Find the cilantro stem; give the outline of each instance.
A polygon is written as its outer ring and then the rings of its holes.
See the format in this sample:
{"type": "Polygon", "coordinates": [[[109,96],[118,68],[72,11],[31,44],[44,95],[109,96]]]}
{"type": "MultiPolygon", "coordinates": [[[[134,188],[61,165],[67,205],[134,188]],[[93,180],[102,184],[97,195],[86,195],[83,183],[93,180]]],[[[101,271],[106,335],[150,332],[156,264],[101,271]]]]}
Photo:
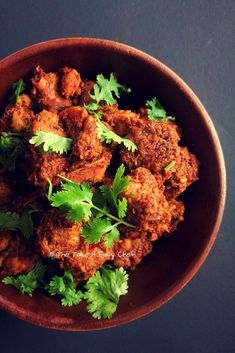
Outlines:
{"type": "MultiPolygon", "coordinates": [[[[98,207],[93,204],[91,204],[91,208],[93,208],[107,216],[109,218],[115,220],[118,224],[116,225],[122,224],[129,227],[134,228],[135,228],[135,226],[125,221],[124,220],[114,216],[111,214],[98,207]]],[[[82,202],[80,203],[87,204],[86,202],[82,202]]]]}

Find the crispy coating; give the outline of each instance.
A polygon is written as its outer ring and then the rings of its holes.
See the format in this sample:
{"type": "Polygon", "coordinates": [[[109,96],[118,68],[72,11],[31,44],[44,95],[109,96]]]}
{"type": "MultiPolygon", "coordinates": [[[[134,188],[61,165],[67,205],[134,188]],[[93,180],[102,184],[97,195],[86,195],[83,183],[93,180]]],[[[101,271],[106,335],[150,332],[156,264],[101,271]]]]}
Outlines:
{"type": "Polygon", "coordinates": [[[64,125],[67,131],[69,136],[74,140],[77,139],[78,134],[81,129],[82,129],[84,118],[85,120],[88,116],[87,110],[83,107],[77,106],[72,106],[60,112],[59,116],[61,121],[64,125]]]}
{"type": "Polygon", "coordinates": [[[34,76],[32,79],[32,86],[33,84],[32,92],[32,96],[42,109],[46,109],[50,111],[59,111],[67,107],[72,105],[71,100],[62,96],[60,92],[60,74],[52,72],[46,73],[43,70],[40,66],[37,66],[34,72],[34,76]]]}
{"type": "Polygon", "coordinates": [[[74,69],[67,67],[65,67],[60,70],[61,75],[62,73],[61,84],[61,91],[62,95],[66,98],[72,97],[76,95],[76,96],[81,94],[82,85],[83,85],[80,74],[74,69]]]}
{"type": "Polygon", "coordinates": [[[63,136],[65,136],[65,132],[60,124],[59,116],[55,112],[51,112],[46,110],[42,110],[39,114],[36,115],[31,127],[32,134],[39,130],[40,131],[51,132],[58,135],[63,136]]]}
{"type": "Polygon", "coordinates": [[[30,149],[26,157],[26,160],[29,164],[27,171],[28,180],[30,183],[43,189],[42,192],[45,193],[45,188],[47,188],[48,182],[48,177],[54,185],[58,185],[61,180],[56,176],[59,174],[63,174],[65,169],[66,170],[68,166],[68,162],[67,158],[63,156],[56,153],[41,153],[41,154],[36,151],[34,147],[30,147],[30,149]]]}
{"type": "Polygon", "coordinates": [[[129,130],[126,137],[133,141],[137,146],[138,150],[134,152],[129,151],[126,149],[121,150],[121,156],[123,161],[128,167],[131,170],[139,166],[143,166],[149,169],[158,178],[159,173],[163,179],[163,183],[167,190],[167,198],[172,198],[177,196],[196,180],[197,180],[198,168],[198,162],[195,156],[189,152],[187,148],[178,145],[180,138],[180,132],[177,126],[171,122],[162,122],[158,123],[145,118],[139,120],[138,124],[129,126],[129,130]],[[174,160],[175,166],[166,172],[164,168],[174,160]]]}
{"type": "Polygon", "coordinates": [[[72,272],[76,281],[85,280],[94,274],[103,264],[106,261],[112,257],[112,250],[106,247],[103,240],[97,244],[88,244],[82,236],[80,235],[81,223],[75,223],[64,218],[64,216],[59,210],[50,210],[43,218],[40,226],[36,229],[37,237],[37,244],[40,252],[43,257],[49,257],[57,261],[61,268],[72,272]]]}
{"type": "Polygon", "coordinates": [[[17,274],[31,271],[35,265],[38,258],[32,245],[22,238],[19,234],[15,232],[5,231],[0,231],[0,277],[3,277],[7,275],[17,275],[17,274]]]}
{"type": "MultiPolygon", "coordinates": [[[[121,194],[128,200],[128,215],[127,217],[130,222],[136,225],[136,230],[128,230],[129,237],[145,237],[151,240],[155,240],[164,234],[172,232],[172,220],[173,216],[168,202],[162,191],[158,188],[158,184],[153,174],[148,169],[141,167],[139,167],[130,174],[130,182],[126,190],[121,194]]],[[[183,219],[184,208],[182,206],[180,215],[177,219],[183,219]]],[[[175,225],[176,220],[174,220],[175,225]]]]}
{"type": "Polygon", "coordinates": [[[11,130],[15,132],[24,132],[30,125],[34,119],[34,113],[32,109],[33,108],[31,99],[27,94],[23,94],[19,96],[18,103],[15,105],[11,105],[13,104],[8,105],[5,111],[2,119],[0,119],[0,130],[3,131],[7,131],[11,130]]]}
{"type": "Polygon", "coordinates": [[[150,240],[143,238],[124,238],[117,242],[114,246],[114,257],[113,261],[115,266],[118,267],[123,267],[127,269],[130,268],[130,269],[134,269],[138,263],[140,263],[143,258],[144,257],[150,253],[152,249],[152,243],[150,240]]]}
{"type": "Polygon", "coordinates": [[[121,136],[124,137],[128,134],[129,130],[130,127],[139,124],[140,120],[139,114],[135,113],[130,110],[119,110],[117,104],[116,105],[108,106],[109,105],[104,106],[102,113],[102,117],[105,122],[107,122],[116,133],[121,136]]]}
{"type": "Polygon", "coordinates": [[[96,117],[94,116],[87,116],[84,120],[81,132],[77,135],[77,139],[74,142],[73,152],[74,156],[76,156],[82,161],[90,161],[100,156],[103,150],[104,149],[100,140],[97,133],[97,128],[96,117]]]}
{"type": "Polygon", "coordinates": [[[107,151],[104,150],[102,155],[98,159],[93,161],[94,162],[86,163],[82,162],[78,163],[74,163],[69,169],[69,171],[65,174],[66,178],[78,183],[87,182],[96,183],[100,182],[104,179],[105,173],[109,165],[111,158],[111,153],[107,151]]]}
{"type": "Polygon", "coordinates": [[[85,80],[81,95],[80,100],[80,105],[82,105],[90,103],[92,100],[91,96],[90,98],[90,93],[94,87],[95,81],[87,80],[85,80]]]}

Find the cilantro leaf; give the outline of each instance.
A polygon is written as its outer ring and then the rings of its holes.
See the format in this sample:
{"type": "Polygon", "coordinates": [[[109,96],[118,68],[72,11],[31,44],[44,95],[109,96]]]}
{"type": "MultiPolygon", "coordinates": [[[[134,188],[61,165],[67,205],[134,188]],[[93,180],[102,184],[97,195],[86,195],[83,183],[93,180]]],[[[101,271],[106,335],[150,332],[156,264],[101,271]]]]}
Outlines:
{"type": "Polygon", "coordinates": [[[79,304],[79,303],[83,297],[83,293],[80,290],[76,292],[75,285],[72,273],[68,271],[64,271],[64,275],[62,276],[54,276],[46,287],[48,291],[52,296],[56,295],[60,295],[62,297],[61,300],[61,304],[64,306],[70,306],[79,304]]]}
{"type": "Polygon", "coordinates": [[[66,153],[70,150],[72,141],[72,139],[55,134],[51,132],[48,132],[37,130],[34,135],[29,141],[30,144],[35,145],[35,147],[42,145],[44,153],[45,152],[55,152],[61,154],[66,153]]]}
{"type": "Polygon", "coordinates": [[[88,312],[92,314],[93,318],[98,319],[105,318],[111,318],[115,311],[116,311],[120,296],[126,294],[128,289],[128,275],[123,268],[115,269],[109,266],[105,266],[99,271],[97,271],[95,275],[89,278],[85,286],[86,290],[87,290],[84,295],[84,299],[88,302],[87,307],[88,312]]]}
{"type": "Polygon", "coordinates": [[[91,207],[93,206],[92,201],[93,194],[88,184],[87,183],[83,183],[80,185],[76,183],[71,181],[66,181],[68,182],[62,184],[62,191],[58,191],[58,192],[51,195],[49,199],[53,207],[57,207],[63,210],[67,210],[67,218],[74,221],[79,222],[81,221],[83,216],[87,221],[91,216],[91,207]]]}
{"type": "Polygon", "coordinates": [[[98,243],[100,242],[102,235],[106,234],[105,235],[105,242],[108,247],[109,247],[113,246],[114,242],[119,239],[120,232],[117,228],[117,224],[112,225],[111,221],[106,218],[96,218],[91,221],[87,223],[83,226],[81,230],[81,234],[86,240],[89,244],[98,243]]]}
{"type": "Polygon", "coordinates": [[[31,215],[36,210],[28,210],[30,211],[25,211],[21,214],[14,213],[8,212],[0,212],[0,229],[15,231],[18,230],[27,238],[28,238],[33,235],[33,223],[31,215]]]}
{"type": "Polygon", "coordinates": [[[21,156],[25,153],[26,149],[22,139],[21,135],[17,133],[7,132],[2,132],[0,136],[0,162],[3,166],[5,170],[11,171],[15,171],[15,166],[17,158],[21,156]]]}
{"type": "Polygon", "coordinates": [[[127,88],[123,85],[119,84],[113,74],[112,72],[109,79],[107,79],[101,74],[97,75],[96,79],[96,83],[93,88],[94,93],[92,95],[90,92],[90,97],[95,100],[95,101],[98,105],[101,102],[105,102],[109,105],[115,104],[116,102],[116,98],[120,98],[120,91],[122,90],[127,93],[131,92],[131,88],[127,88]]]}
{"type": "Polygon", "coordinates": [[[126,189],[129,184],[130,180],[130,177],[123,177],[124,171],[125,173],[125,168],[123,164],[121,164],[119,168],[118,168],[113,181],[111,188],[110,188],[106,186],[101,186],[100,189],[104,196],[107,200],[111,206],[116,208],[118,215],[121,218],[125,217],[127,208],[127,201],[124,197],[122,200],[118,200],[118,195],[126,189]]]}
{"type": "Polygon", "coordinates": [[[10,101],[15,105],[17,104],[19,99],[19,95],[24,92],[26,86],[23,80],[21,79],[17,80],[19,81],[13,83],[12,86],[12,88],[14,91],[13,95],[10,97],[10,101]]]}
{"type": "Polygon", "coordinates": [[[112,246],[114,242],[119,239],[119,230],[117,229],[118,225],[122,224],[129,227],[136,228],[122,218],[126,215],[127,203],[125,199],[121,200],[117,200],[118,193],[124,189],[129,181],[128,177],[122,177],[124,170],[124,166],[121,166],[118,170],[114,180],[114,189],[116,194],[110,189],[101,189],[102,193],[92,191],[87,183],[78,184],[62,177],[66,181],[62,185],[62,191],[59,191],[53,194],[51,182],[49,180],[49,190],[47,196],[53,207],[57,207],[66,212],[66,218],[76,222],[81,222],[83,219],[88,222],[81,228],[81,235],[86,239],[89,244],[98,243],[103,235],[105,235],[105,241],[107,246],[112,246]],[[118,217],[112,214],[107,206],[107,202],[113,205],[117,208],[118,217]]]}
{"type": "Polygon", "coordinates": [[[168,116],[166,115],[166,111],[161,105],[159,101],[155,96],[152,100],[147,100],[145,104],[149,109],[147,109],[147,114],[149,119],[158,122],[171,120],[174,121],[175,119],[174,117],[168,116]]]}
{"type": "Polygon", "coordinates": [[[10,284],[23,293],[27,294],[30,296],[32,296],[33,291],[39,287],[40,287],[43,278],[46,271],[46,266],[42,265],[42,263],[38,262],[32,271],[31,271],[26,274],[20,275],[16,277],[10,276],[5,277],[2,281],[5,285],[10,284]]]}
{"type": "Polygon", "coordinates": [[[126,148],[130,151],[134,152],[137,148],[136,144],[130,140],[125,138],[123,138],[118,135],[112,131],[98,119],[97,120],[97,129],[98,135],[101,141],[104,142],[104,141],[108,144],[109,144],[113,141],[118,142],[116,143],[121,144],[123,143],[126,148]]]}

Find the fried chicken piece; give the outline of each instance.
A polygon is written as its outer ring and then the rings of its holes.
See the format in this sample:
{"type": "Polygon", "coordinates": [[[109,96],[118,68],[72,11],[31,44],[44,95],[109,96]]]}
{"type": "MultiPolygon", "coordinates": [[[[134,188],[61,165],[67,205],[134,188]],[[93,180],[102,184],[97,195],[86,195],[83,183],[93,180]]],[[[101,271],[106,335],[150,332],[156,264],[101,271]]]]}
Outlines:
{"type": "Polygon", "coordinates": [[[78,183],[86,182],[97,183],[102,181],[105,175],[105,173],[110,163],[111,158],[112,156],[110,152],[104,150],[100,158],[97,159],[92,162],[88,163],[81,162],[72,164],[72,165],[69,169],[69,171],[65,174],[66,178],[78,183]]]}
{"type": "Polygon", "coordinates": [[[103,147],[98,136],[97,132],[97,128],[96,117],[88,114],[85,108],[81,107],[71,107],[66,109],[60,113],[60,119],[65,125],[68,131],[68,134],[72,137],[73,141],[73,147],[72,154],[80,160],[83,161],[90,161],[100,156],[103,150],[103,147]]]}
{"type": "Polygon", "coordinates": [[[72,101],[68,98],[64,98],[60,93],[60,74],[53,72],[45,73],[41,67],[37,66],[34,72],[34,75],[32,79],[32,84],[33,86],[32,91],[32,95],[35,99],[42,109],[46,109],[50,111],[59,111],[68,107],[72,105],[72,101]]]}
{"type": "Polygon", "coordinates": [[[112,250],[106,247],[103,240],[97,244],[88,244],[80,234],[82,224],[73,222],[64,218],[64,216],[59,210],[50,210],[43,218],[40,226],[36,229],[37,237],[37,246],[43,257],[49,257],[57,261],[62,269],[65,269],[72,272],[76,282],[87,279],[95,273],[103,264],[106,261],[112,257],[112,250]]]}
{"type": "Polygon", "coordinates": [[[124,238],[115,243],[114,248],[114,265],[119,268],[119,267],[123,267],[127,269],[129,268],[134,269],[138,263],[140,263],[144,257],[150,253],[152,249],[152,244],[150,240],[143,238],[124,238]]]}
{"type": "Polygon", "coordinates": [[[19,96],[18,103],[15,105],[11,105],[13,104],[8,105],[1,120],[0,121],[0,130],[3,131],[7,131],[11,130],[15,132],[24,132],[31,124],[34,119],[34,115],[31,98],[27,95],[23,94],[19,96]]]}
{"type": "Polygon", "coordinates": [[[133,112],[130,110],[119,110],[117,104],[115,105],[110,105],[112,106],[106,105],[104,106],[102,112],[102,120],[108,123],[117,134],[123,137],[124,137],[128,134],[129,128],[138,124],[140,119],[138,114],[133,112]]]}
{"type": "Polygon", "coordinates": [[[104,149],[98,135],[97,130],[97,118],[94,116],[88,116],[84,119],[82,129],[80,133],[78,133],[77,138],[74,142],[73,153],[73,155],[77,157],[82,161],[89,161],[94,160],[94,159],[99,157],[104,149]]]}
{"type": "MultiPolygon", "coordinates": [[[[141,167],[139,167],[130,174],[130,182],[126,190],[121,195],[126,198],[128,202],[127,220],[137,226],[135,230],[128,230],[128,237],[145,237],[151,240],[156,240],[161,236],[172,232],[172,218],[174,218],[174,224],[177,222],[166,199],[161,189],[158,188],[158,184],[153,174],[148,169],[141,167]]],[[[184,208],[181,208],[181,213],[177,217],[178,221],[183,219],[184,208]]]]}
{"type": "MultiPolygon", "coordinates": [[[[65,171],[69,164],[69,160],[64,156],[57,153],[40,153],[39,149],[32,146],[30,146],[27,154],[25,159],[29,161],[29,168],[27,168],[28,181],[34,185],[44,188],[48,185],[48,177],[54,185],[58,184],[60,180],[56,175],[65,171]]],[[[61,126],[59,116],[54,112],[44,110],[38,114],[37,114],[31,127],[32,136],[38,130],[47,132],[51,132],[58,135],[65,137],[66,136],[65,132],[61,126]]]]}
{"type": "Polygon", "coordinates": [[[186,147],[179,147],[180,152],[175,164],[170,170],[164,172],[163,176],[164,178],[165,194],[168,200],[170,200],[176,197],[184,191],[194,182],[198,179],[198,175],[199,163],[195,155],[190,153],[186,147]]]}
{"type": "Polygon", "coordinates": [[[133,141],[137,145],[138,149],[134,152],[129,151],[123,148],[121,152],[121,157],[124,163],[131,169],[141,166],[148,168],[158,179],[158,175],[161,174],[164,185],[167,185],[167,197],[176,197],[197,179],[198,169],[198,162],[196,158],[193,154],[190,154],[187,148],[178,145],[180,138],[180,131],[174,123],[170,122],[162,122],[158,123],[145,118],[139,120],[138,124],[129,127],[129,132],[125,137],[133,141]],[[167,171],[163,170],[173,160],[175,164],[174,167],[167,171]]]}
{"type": "Polygon", "coordinates": [[[92,102],[92,98],[90,97],[90,93],[94,86],[95,82],[96,81],[86,80],[85,79],[84,84],[82,90],[81,96],[80,99],[80,105],[88,104],[92,102]]]}
{"type": "Polygon", "coordinates": [[[65,172],[68,167],[69,163],[67,158],[63,156],[56,153],[42,153],[44,154],[37,153],[34,147],[30,147],[30,149],[26,157],[26,161],[28,161],[29,166],[27,169],[27,173],[28,181],[32,184],[40,187],[44,189],[48,186],[48,178],[51,180],[53,185],[58,185],[61,180],[57,175],[65,173],[65,172]]]}
{"type": "Polygon", "coordinates": [[[76,95],[76,96],[81,94],[81,90],[83,85],[80,74],[74,69],[67,67],[65,67],[60,70],[61,75],[62,73],[61,84],[61,91],[62,95],[66,98],[72,97],[76,95]]]}
{"type": "Polygon", "coordinates": [[[31,271],[35,265],[38,258],[33,248],[32,244],[25,240],[21,238],[19,234],[15,232],[5,231],[1,231],[0,234],[0,277],[3,277],[7,275],[17,275],[17,274],[31,271]]]}
{"type": "Polygon", "coordinates": [[[38,114],[36,115],[33,123],[31,127],[32,134],[39,130],[40,131],[51,132],[53,133],[64,137],[65,135],[66,137],[65,132],[61,126],[59,116],[54,112],[46,111],[48,110],[43,110],[38,114]]]}
{"type": "Polygon", "coordinates": [[[59,116],[60,120],[64,125],[68,134],[73,140],[77,139],[78,134],[82,128],[83,124],[83,121],[88,117],[88,113],[86,109],[83,107],[77,106],[74,106],[67,108],[60,112],[59,116]]]}

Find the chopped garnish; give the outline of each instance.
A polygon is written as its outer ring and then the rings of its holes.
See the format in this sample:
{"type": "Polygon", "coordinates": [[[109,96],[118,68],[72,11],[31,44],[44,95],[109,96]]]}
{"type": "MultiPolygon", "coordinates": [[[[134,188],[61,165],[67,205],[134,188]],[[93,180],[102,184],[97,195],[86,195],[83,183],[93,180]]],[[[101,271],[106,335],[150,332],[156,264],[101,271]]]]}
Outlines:
{"type": "Polygon", "coordinates": [[[134,226],[123,219],[126,215],[127,203],[126,199],[118,200],[118,194],[125,190],[125,189],[129,183],[129,177],[123,177],[124,169],[124,165],[118,168],[111,190],[107,187],[100,187],[102,194],[97,192],[93,193],[88,184],[84,182],[80,185],[65,178],[62,178],[66,181],[62,185],[62,191],[52,194],[52,187],[50,183],[49,184],[48,198],[50,201],[52,206],[67,212],[67,218],[76,222],[81,222],[83,218],[88,222],[81,228],[81,235],[85,237],[88,243],[98,243],[103,235],[105,235],[105,241],[107,246],[113,246],[114,241],[118,240],[119,236],[118,225],[122,224],[128,227],[135,228],[134,226]],[[118,217],[112,214],[107,206],[107,203],[117,209],[118,217]],[[99,203],[102,198],[103,200],[103,206],[96,202],[99,197],[99,203]]]}
{"type": "Polygon", "coordinates": [[[100,109],[101,109],[100,105],[94,102],[90,102],[92,103],[84,104],[84,106],[87,110],[90,115],[92,115],[96,114],[96,111],[100,109]]]}
{"type": "Polygon", "coordinates": [[[21,292],[30,295],[28,296],[32,296],[33,291],[41,286],[44,275],[46,271],[46,266],[42,265],[42,263],[38,262],[32,271],[28,272],[27,274],[23,274],[16,277],[10,276],[5,277],[2,281],[5,285],[9,284],[13,286],[21,292]]]}
{"type": "Polygon", "coordinates": [[[114,141],[119,144],[121,144],[123,143],[126,148],[130,151],[134,152],[137,148],[136,144],[130,140],[125,138],[123,138],[118,135],[112,131],[99,120],[101,119],[97,119],[97,125],[98,135],[101,141],[104,142],[104,141],[108,144],[109,144],[113,141],[114,141]]]}
{"type": "Polygon", "coordinates": [[[19,95],[24,92],[26,86],[23,80],[21,79],[19,79],[16,83],[15,81],[12,85],[12,88],[14,91],[13,95],[11,96],[9,100],[15,105],[17,104],[19,99],[19,95]]]}
{"type": "Polygon", "coordinates": [[[4,168],[6,170],[11,171],[15,171],[15,167],[17,158],[25,154],[26,148],[23,142],[22,136],[21,135],[17,133],[7,132],[2,132],[0,136],[0,162],[4,168]]]}
{"type": "Polygon", "coordinates": [[[130,176],[123,177],[124,171],[125,173],[125,168],[123,164],[121,164],[116,173],[111,188],[110,188],[106,186],[101,186],[100,189],[106,199],[110,205],[112,207],[116,208],[118,215],[120,218],[125,217],[127,208],[127,202],[126,198],[121,199],[123,200],[118,199],[118,195],[126,189],[129,184],[130,180],[130,176]]]}
{"type": "Polygon", "coordinates": [[[68,271],[64,271],[64,275],[62,276],[54,276],[49,283],[49,285],[46,285],[46,289],[48,289],[48,291],[52,296],[56,295],[60,295],[62,297],[61,300],[61,304],[64,306],[71,306],[79,304],[83,297],[83,293],[80,290],[76,291],[74,280],[72,273],[68,271]]]}
{"type": "Polygon", "coordinates": [[[95,275],[89,278],[85,286],[86,290],[87,290],[84,295],[84,299],[88,302],[87,307],[88,312],[92,314],[93,318],[98,319],[102,318],[107,319],[111,318],[115,311],[116,311],[120,296],[126,294],[128,289],[128,275],[124,269],[122,268],[115,269],[110,266],[104,266],[101,270],[97,271],[95,275]]]}
{"type": "Polygon", "coordinates": [[[118,229],[117,228],[118,223],[116,223],[112,225],[111,221],[106,218],[95,218],[91,221],[90,221],[83,226],[81,230],[81,234],[86,240],[89,244],[95,243],[99,243],[103,234],[105,234],[105,242],[107,246],[108,247],[113,246],[114,242],[118,240],[120,234],[118,229]]]}
{"type": "Polygon", "coordinates": [[[29,141],[29,143],[35,145],[35,147],[42,145],[43,151],[46,152],[55,152],[61,154],[66,153],[70,150],[72,141],[72,139],[61,136],[50,132],[40,131],[36,131],[34,135],[29,141]]]}
{"type": "Polygon", "coordinates": [[[36,210],[31,210],[25,211],[21,214],[8,212],[0,212],[0,229],[7,230],[15,231],[18,230],[24,235],[24,237],[28,238],[33,235],[33,225],[32,216],[31,218],[32,213],[36,212],[36,210]]]}
{"type": "MultiPolygon", "coordinates": [[[[101,74],[97,75],[96,80],[96,82],[93,88],[94,93],[92,95],[90,92],[90,96],[98,105],[100,102],[104,102],[110,105],[115,104],[116,102],[116,98],[120,98],[120,91],[122,90],[125,92],[130,93],[132,89],[128,88],[127,88],[123,85],[119,84],[113,74],[112,72],[109,79],[107,79],[101,74]]],[[[91,109],[91,105],[90,104],[90,109],[94,111],[95,105],[93,105],[91,109]]]]}
{"type": "Polygon", "coordinates": [[[175,119],[174,117],[168,116],[166,115],[166,111],[161,105],[159,101],[155,96],[152,100],[147,100],[145,104],[149,109],[147,109],[148,118],[157,122],[166,121],[170,120],[174,121],[175,119]]]}
{"type": "Polygon", "coordinates": [[[170,162],[164,169],[164,171],[168,171],[172,168],[173,168],[176,162],[174,161],[170,162]]]}

